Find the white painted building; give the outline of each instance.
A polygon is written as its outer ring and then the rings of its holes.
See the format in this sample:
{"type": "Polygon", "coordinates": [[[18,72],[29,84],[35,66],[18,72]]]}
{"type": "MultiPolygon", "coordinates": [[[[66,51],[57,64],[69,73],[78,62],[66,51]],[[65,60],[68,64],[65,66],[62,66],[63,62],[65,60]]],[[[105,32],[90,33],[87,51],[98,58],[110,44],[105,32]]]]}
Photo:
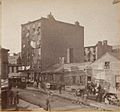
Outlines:
{"type": "Polygon", "coordinates": [[[106,84],[109,84],[109,86],[116,87],[120,84],[120,57],[119,57],[120,55],[117,53],[108,53],[104,54],[101,58],[97,60],[93,63],[91,64],[93,75],[93,79],[96,80],[100,80],[106,82],[106,84]]]}

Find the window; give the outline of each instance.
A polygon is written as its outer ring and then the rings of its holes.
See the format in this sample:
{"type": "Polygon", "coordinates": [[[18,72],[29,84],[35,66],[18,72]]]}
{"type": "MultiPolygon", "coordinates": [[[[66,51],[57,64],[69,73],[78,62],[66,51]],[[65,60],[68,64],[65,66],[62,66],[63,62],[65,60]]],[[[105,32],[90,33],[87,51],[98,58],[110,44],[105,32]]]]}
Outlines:
{"type": "Polygon", "coordinates": [[[120,90],[120,76],[118,75],[115,76],[116,88],[118,90],[120,90]]]}
{"type": "Polygon", "coordinates": [[[96,55],[94,53],[93,58],[94,56],[94,62],[96,59],[96,55]]]}
{"type": "Polygon", "coordinates": [[[38,26],[41,27],[41,23],[38,23],[38,26]]]}
{"type": "Polygon", "coordinates": [[[12,74],[14,71],[14,66],[12,66],[12,74]]]}
{"type": "Polygon", "coordinates": [[[23,44],[23,48],[25,48],[25,44],[23,44]]]}
{"type": "Polygon", "coordinates": [[[31,28],[33,29],[33,32],[35,32],[35,28],[31,28]]]}
{"type": "Polygon", "coordinates": [[[29,37],[30,33],[29,29],[26,34],[26,37],[29,37]]]}
{"type": "Polygon", "coordinates": [[[82,76],[80,76],[80,83],[82,83],[82,76]]]}
{"type": "Polygon", "coordinates": [[[18,65],[16,68],[16,72],[18,73],[18,65]]]}
{"type": "Polygon", "coordinates": [[[111,68],[110,67],[110,62],[105,62],[104,68],[107,69],[111,68]]]}
{"type": "Polygon", "coordinates": [[[91,81],[91,76],[88,76],[87,79],[87,81],[91,81]]]}

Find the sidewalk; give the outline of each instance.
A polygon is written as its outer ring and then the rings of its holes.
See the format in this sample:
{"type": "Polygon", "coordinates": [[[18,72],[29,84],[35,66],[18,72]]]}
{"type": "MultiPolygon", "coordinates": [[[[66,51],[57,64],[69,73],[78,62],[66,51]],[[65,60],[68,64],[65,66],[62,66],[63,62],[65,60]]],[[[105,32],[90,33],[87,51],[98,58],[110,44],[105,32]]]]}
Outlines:
{"type": "MultiPolygon", "coordinates": [[[[103,103],[96,102],[96,101],[86,99],[88,100],[86,101],[84,101],[83,98],[75,96],[75,95],[71,93],[66,91],[62,91],[62,95],[61,93],[60,95],[58,90],[50,90],[53,94],[54,96],[58,96],[65,99],[70,100],[74,103],[76,103],[79,99],[79,103],[83,104],[87,106],[90,106],[96,108],[100,110],[109,110],[114,111],[112,110],[117,111],[119,110],[119,107],[117,106],[111,105],[107,105],[103,103]]],[[[30,87],[26,89],[32,90],[44,92],[44,90],[40,89],[32,88],[34,87],[30,87]]]]}
{"type": "Polygon", "coordinates": [[[43,111],[45,109],[43,109],[38,106],[25,101],[20,99],[19,102],[19,104],[17,105],[20,111],[21,110],[25,110],[23,111],[28,110],[30,110],[41,111],[39,110],[43,111]]]}

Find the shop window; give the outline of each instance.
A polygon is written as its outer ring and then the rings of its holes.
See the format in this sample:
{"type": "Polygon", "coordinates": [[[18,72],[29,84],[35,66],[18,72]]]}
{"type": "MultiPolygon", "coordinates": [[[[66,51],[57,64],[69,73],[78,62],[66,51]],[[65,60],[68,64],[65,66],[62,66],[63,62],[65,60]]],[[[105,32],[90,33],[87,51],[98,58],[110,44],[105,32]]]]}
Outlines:
{"type": "Polygon", "coordinates": [[[107,69],[111,68],[110,67],[110,62],[105,62],[104,68],[107,69]]]}

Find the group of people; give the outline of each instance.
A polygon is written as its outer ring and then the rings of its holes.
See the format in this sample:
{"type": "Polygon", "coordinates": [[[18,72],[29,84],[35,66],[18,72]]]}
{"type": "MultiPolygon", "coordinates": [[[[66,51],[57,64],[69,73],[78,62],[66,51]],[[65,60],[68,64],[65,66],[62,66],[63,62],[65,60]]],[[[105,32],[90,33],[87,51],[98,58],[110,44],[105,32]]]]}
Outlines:
{"type": "Polygon", "coordinates": [[[103,97],[105,93],[105,91],[98,82],[97,84],[96,84],[92,82],[87,85],[88,94],[91,94],[96,96],[96,101],[101,102],[103,101],[103,97]]]}

